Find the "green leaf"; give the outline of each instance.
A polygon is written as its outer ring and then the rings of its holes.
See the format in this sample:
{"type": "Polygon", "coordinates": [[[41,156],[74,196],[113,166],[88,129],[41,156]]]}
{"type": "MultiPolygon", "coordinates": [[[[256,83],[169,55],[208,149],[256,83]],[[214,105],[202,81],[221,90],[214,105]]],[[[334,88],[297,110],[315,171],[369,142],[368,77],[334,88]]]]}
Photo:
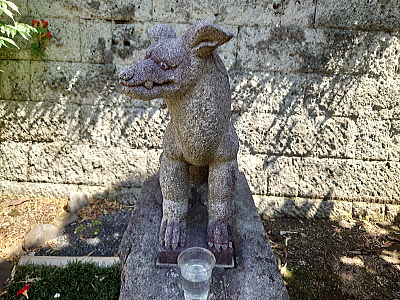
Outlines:
{"type": "Polygon", "coordinates": [[[11,9],[15,11],[19,14],[19,10],[17,5],[16,5],[12,2],[11,1],[1,0],[0,3],[4,3],[4,5],[8,5],[11,9]]]}
{"type": "Polygon", "coordinates": [[[37,29],[36,27],[37,33],[42,34],[46,34],[47,33],[47,29],[41,27],[37,27],[37,29]]]}
{"type": "MultiPolygon", "coordinates": [[[[7,47],[8,47],[7,44],[8,43],[13,45],[19,49],[19,48],[15,42],[11,39],[6,37],[1,37],[0,35],[0,42],[1,42],[7,47]]],[[[1,43],[0,46],[1,48],[1,43]]]]}
{"type": "Polygon", "coordinates": [[[12,19],[14,20],[13,13],[9,10],[7,8],[3,8],[1,12],[0,10],[0,14],[3,13],[4,13],[12,19]]]}

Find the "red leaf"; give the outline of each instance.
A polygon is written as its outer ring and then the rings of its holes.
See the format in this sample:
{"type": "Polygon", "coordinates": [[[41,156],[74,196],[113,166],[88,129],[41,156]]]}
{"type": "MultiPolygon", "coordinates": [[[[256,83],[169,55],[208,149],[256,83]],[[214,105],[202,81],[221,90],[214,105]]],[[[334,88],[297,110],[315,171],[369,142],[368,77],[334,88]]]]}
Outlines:
{"type": "Polygon", "coordinates": [[[28,291],[31,285],[29,284],[25,286],[19,290],[16,294],[16,296],[18,296],[22,294],[23,295],[27,298],[29,298],[28,295],[28,291]]]}
{"type": "Polygon", "coordinates": [[[395,242],[390,242],[386,243],[380,246],[382,248],[387,248],[391,247],[394,243],[395,242]]]}

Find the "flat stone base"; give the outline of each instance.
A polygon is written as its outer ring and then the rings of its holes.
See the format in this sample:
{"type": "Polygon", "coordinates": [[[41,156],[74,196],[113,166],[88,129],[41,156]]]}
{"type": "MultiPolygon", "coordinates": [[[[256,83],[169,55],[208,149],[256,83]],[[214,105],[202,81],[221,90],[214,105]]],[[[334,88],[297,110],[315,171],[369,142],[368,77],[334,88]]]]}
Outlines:
{"type": "Polygon", "coordinates": [[[167,266],[176,265],[178,256],[183,251],[191,247],[202,247],[212,251],[216,259],[216,263],[217,267],[231,268],[234,267],[234,252],[232,247],[225,250],[218,251],[214,248],[209,248],[207,244],[207,228],[208,218],[207,207],[199,203],[195,203],[189,209],[187,217],[186,240],[185,247],[179,247],[176,249],[167,249],[161,246],[158,246],[158,253],[157,266],[167,266]]]}
{"type": "MultiPolygon", "coordinates": [[[[230,269],[220,268],[213,268],[212,281],[209,300],[259,300],[266,299],[285,300],[289,298],[270,245],[265,235],[263,227],[255,206],[251,193],[244,175],[240,173],[238,188],[235,199],[236,212],[233,220],[233,241],[235,253],[235,267],[230,269]]],[[[163,210],[156,202],[153,191],[155,175],[144,183],[138,200],[119,248],[119,254],[121,261],[121,281],[120,300],[154,300],[159,299],[180,300],[184,299],[181,283],[180,271],[178,267],[157,267],[158,253],[158,232],[163,210]]]]}

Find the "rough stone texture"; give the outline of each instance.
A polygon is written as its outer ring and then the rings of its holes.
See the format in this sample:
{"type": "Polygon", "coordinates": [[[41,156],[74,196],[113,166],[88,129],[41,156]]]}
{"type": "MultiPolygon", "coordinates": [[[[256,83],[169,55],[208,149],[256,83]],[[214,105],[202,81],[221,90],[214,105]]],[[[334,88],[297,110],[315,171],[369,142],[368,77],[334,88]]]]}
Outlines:
{"type": "Polygon", "coordinates": [[[0,143],[0,153],[2,154],[0,157],[0,180],[27,181],[27,170],[26,168],[28,160],[29,145],[20,143],[6,142],[8,143],[0,143]]]}
{"type": "Polygon", "coordinates": [[[2,290],[5,282],[11,274],[12,269],[12,265],[5,259],[1,257],[0,258],[0,290],[2,290]]]}
{"type": "Polygon", "coordinates": [[[70,213],[78,213],[78,211],[85,207],[89,204],[89,200],[87,196],[83,193],[77,192],[71,192],[68,198],[67,206],[70,213]]]}
{"type": "Polygon", "coordinates": [[[396,0],[394,1],[375,0],[362,2],[362,4],[344,0],[338,0],[334,1],[326,0],[318,1],[318,7],[316,17],[316,26],[327,27],[367,30],[395,31],[400,29],[400,2],[396,0]]]}
{"type": "MultiPolygon", "coordinates": [[[[274,201],[275,197],[331,199],[348,203],[352,201],[392,205],[399,204],[400,121],[400,53],[399,2],[380,0],[358,2],[341,0],[326,1],[267,0],[153,1],[107,0],[85,1],[15,0],[22,14],[18,19],[29,23],[33,19],[46,18],[54,37],[44,42],[45,53],[50,57],[45,61],[30,52],[30,43],[19,38],[20,51],[1,48],[0,54],[0,115],[0,195],[18,195],[68,197],[71,190],[79,190],[92,196],[117,198],[126,203],[134,203],[143,180],[158,168],[162,139],[170,118],[164,100],[157,99],[146,102],[123,95],[116,74],[134,62],[144,58],[145,50],[150,44],[146,32],[147,28],[160,23],[170,25],[180,37],[193,22],[203,18],[234,34],[232,40],[218,48],[218,53],[229,71],[232,100],[233,120],[240,139],[239,165],[246,174],[252,192],[264,201],[274,201]],[[106,170],[111,170],[115,158],[117,175],[91,168],[77,172],[83,176],[81,181],[68,179],[71,175],[71,162],[79,163],[79,159],[54,147],[54,143],[63,143],[80,151],[90,146],[97,150],[90,153],[94,160],[107,162],[106,170]],[[103,153],[116,148],[134,161],[146,158],[146,167],[132,165],[118,169],[123,160],[103,153]],[[119,179],[126,169],[136,175],[134,187],[104,185],[119,179]],[[36,167],[31,165],[31,157],[40,168],[40,177],[30,177],[36,167]],[[48,157],[57,157],[58,165],[46,165],[48,157]],[[57,176],[46,176],[46,167],[58,171],[57,176]],[[37,149],[48,149],[42,162],[37,149]]],[[[398,220],[396,209],[386,209],[385,219],[398,220]]]]}
{"type": "Polygon", "coordinates": [[[384,221],[385,217],[385,212],[386,206],[381,204],[382,205],[373,204],[362,202],[354,202],[353,205],[353,214],[356,218],[360,219],[364,219],[367,218],[370,220],[375,222],[384,221]]]}
{"type": "Polygon", "coordinates": [[[49,224],[41,224],[36,226],[31,229],[31,230],[25,237],[22,247],[23,249],[30,250],[36,249],[44,245],[46,242],[51,240],[57,237],[59,230],[57,226],[49,224]]]}
{"type": "MultiPolygon", "coordinates": [[[[253,202],[252,196],[244,176],[240,174],[237,192],[235,198],[236,213],[233,219],[234,227],[234,241],[236,256],[236,268],[230,269],[214,268],[209,300],[279,299],[284,300],[289,299],[275,260],[271,247],[265,235],[261,221],[253,202]]],[[[179,268],[164,267],[160,268],[156,267],[158,226],[162,216],[161,208],[156,202],[153,191],[154,181],[158,179],[154,175],[144,183],[139,200],[131,216],[130,221],[119,248],[119,255],[121,260],[122,282],[120,300],[131,299],[159,299],[162,294],[164,298],[173,300],[183,299],[183,293],[179,268]]]]}
{"type": "Polygon", "coordinates": [[[79,219],[78,215],[74,213],[63,213],[65,214],[58,215],[51,223],[51,225],[53,225],[60,229],[61,228],[63,228],[73,223],[78,221],[79,219]]]}

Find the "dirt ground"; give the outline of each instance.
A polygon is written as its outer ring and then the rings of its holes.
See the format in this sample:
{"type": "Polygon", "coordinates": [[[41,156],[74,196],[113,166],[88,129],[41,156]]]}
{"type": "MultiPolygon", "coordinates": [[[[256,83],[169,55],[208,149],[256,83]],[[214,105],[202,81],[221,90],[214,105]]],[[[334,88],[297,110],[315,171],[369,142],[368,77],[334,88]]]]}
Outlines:
{"type": "Polygon", "coordinates": [[[263,221],[266,233],[269,238],[290,296],[292,300],[299,299],[364,299],[386,299],[391,300],[400,299],[400,225],[381,224],[360,220],[345,220],[341,221],[284,219],[264,219],[263,221]]]}
{"type": "MultiPolygon", "coordinates": [[[[395,225],[375,223],[364,220],[344,220],[343,221],[283,219],[263,219],[266,234],[269,238],[278,262],[282,274],[292,300],[301,299],[370,300],[374,299],[391,300],[400,299],[400,224],[395,225]]],[[[23,253],[9,252],[13,245],[20,245],[25,235],[37,224],[49,223],[66,209],[67,200],[55,199],[8,198],[0,197],[0,254],[14,264],[23,253]]],[[[90,205],[79,213],[81,218],[96,219],[99,215],[111,212],[122,207],[118,204],[104,200],[97,200],[91,199],[90,205]]]]}
{"type": "MultiPolygon", "coordinates": [[[[67,211],[67,199],[23,198],[14,198],[0,197],[0,255],[14,264],[18,261],[19,257],[25,253],[21,248],[24,238],[35,225],[42,224],[49,224],[59,215],[67,211]]],[[[108,214],[125,206],[115,202],[110,202],[104,199],[90,199],[90,204],[79,212],[80,220],[86,219],[93,220],[97,220],[101,214],[108,214]]]]}

